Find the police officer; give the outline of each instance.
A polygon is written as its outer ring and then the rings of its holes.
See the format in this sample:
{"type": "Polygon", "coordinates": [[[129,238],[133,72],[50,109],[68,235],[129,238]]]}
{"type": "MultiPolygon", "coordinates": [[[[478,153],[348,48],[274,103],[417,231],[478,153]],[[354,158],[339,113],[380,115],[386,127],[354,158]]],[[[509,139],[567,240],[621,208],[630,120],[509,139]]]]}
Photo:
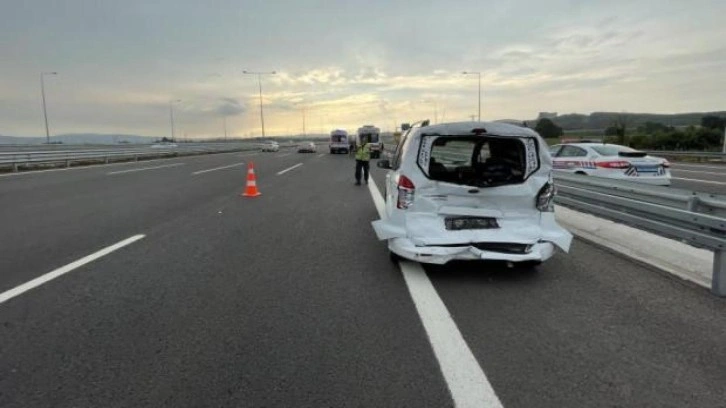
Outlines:
{"type": "Polygon", "coordinates": [[[355,173],[355,177],[356,181],[355,185],[361,185],[361,169],[363,172],[363,178],[366,184],[368,184],[369,171],[370,151],[370,147],[369,140],[368,136],[361,136],[361,145],[357,147],[355,155],[356,162],[355,173]]]}

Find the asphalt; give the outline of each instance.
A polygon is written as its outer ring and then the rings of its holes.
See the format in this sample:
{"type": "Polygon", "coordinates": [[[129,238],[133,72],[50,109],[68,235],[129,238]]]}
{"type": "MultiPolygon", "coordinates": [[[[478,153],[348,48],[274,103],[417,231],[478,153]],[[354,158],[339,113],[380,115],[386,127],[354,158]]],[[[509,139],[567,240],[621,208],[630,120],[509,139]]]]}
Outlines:
{"type": "MultiPolygon", "coordinates": [[[[367,188],[352,185],[353,162],[348,156],[281,152],[203,156],[0,177],[0,293],[134,235],[145,234],[145,238],[0,304],[0,407],[209,407],[346,406],[398,407],[451,406],[453,402],[435,354],[400,271],[369,226],[378,216],[367,188]],[[253,161],[262,197],[242,199],[246,167],[242,165],[198,174],[192,173],[253,161]],[[276,175],[299,163],[303,165],[276,175]]],[[[726,302],[694,286],[576,239],[570,254],[559,254],[538,269],[509,269],[500,264],[476,263],[424,268],[448,311],[504,407],[660,406],[720,407],[726,399],[726,302]]],[[[382,188],[383,171],[373,168],[373,177],[382,188]]]]}
{"type": "Polygon", "coordinates": [[[693,191],[703,192],[722,195],[726,195],[726,164],[712,163],[714,164],[704,164],[672,163],[671,173],[672,175],[672,186],[693,191]]]}

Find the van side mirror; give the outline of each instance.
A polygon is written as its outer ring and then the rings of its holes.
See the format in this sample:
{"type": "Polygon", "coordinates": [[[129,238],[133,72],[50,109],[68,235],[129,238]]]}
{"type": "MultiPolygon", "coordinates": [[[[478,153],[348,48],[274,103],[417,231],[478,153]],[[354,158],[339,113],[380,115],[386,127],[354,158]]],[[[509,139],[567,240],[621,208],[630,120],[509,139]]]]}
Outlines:
{"type": "Polygon", "coordinates": [[[386,159],[382,159],[377,161],[377,167],[385,169],[391,169],[391,167],[390,160],[386,159]]]}

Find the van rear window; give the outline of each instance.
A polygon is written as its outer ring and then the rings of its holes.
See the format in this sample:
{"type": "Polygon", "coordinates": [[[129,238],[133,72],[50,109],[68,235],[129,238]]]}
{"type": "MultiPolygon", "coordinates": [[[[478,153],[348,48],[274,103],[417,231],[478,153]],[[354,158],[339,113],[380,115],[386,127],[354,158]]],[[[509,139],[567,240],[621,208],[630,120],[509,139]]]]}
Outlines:
{"type": "Polygon", "coordinates": [[[368,138],[369,143],[378,143],[379,141],[379,134],[375,133],[362,133],[358,136],[362,139],[363,138],[368,138]]]}
{"type": "Polygon", "coordinates": [[[539,168],[539,160],[535,140],[531,138],[464,136],[429,136],[423,135],[418,160],[419,166],[429,179],[464,185],[479,187],[491,187],[524,182],[528,176],[539,168]]]}

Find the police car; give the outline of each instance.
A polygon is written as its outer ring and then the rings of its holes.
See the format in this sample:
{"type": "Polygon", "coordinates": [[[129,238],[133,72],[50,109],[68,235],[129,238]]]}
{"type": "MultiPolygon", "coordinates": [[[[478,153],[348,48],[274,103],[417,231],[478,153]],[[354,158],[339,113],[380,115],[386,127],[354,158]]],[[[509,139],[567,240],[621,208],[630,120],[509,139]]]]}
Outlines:
{"type": "Polygon", "coordinates": [[[666,159],[650,156],[646,153],[621,145],[597,143],[569,143],[550,146],[550,153],[553,163],[553,170],[563,172],[637,182],[654,185],[667,186],[671,184],[670,164],[666,159]]]}

